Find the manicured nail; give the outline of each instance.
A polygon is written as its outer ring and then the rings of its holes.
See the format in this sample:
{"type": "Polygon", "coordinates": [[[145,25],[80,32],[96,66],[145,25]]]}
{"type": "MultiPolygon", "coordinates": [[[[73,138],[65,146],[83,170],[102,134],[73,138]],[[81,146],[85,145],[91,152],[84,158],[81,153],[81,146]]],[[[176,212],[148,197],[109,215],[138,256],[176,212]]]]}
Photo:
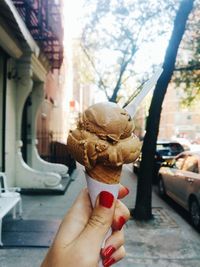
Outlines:
{"type": "Polygon", "coordinates": [[[124,217],[122,216],[120,216],[117,222],[117,229],[120,230],[121,230],[126,221],[124,217]]]}
{"type": "Polygon", "coordinates": [[[111,258],[107,259],[106,258],[103,262],[103,266],[105,267],[109,267],[110,266],[116,262],[115,259],[111,258]]]}
{"type": "Polygon", "coordinates": [[[129,194],[129,190],[126,186],[125,188],[126,192],[126,196],[127,195],[129,194]]]}
{"type": "Polygon", "coordinates": [[[118,198],[120,199],[126,197],[129,193],[129,189],[127,187],[123,186],[119,191],[118,198]]]}
{"type": "Polygon", "coordinates": [[[114,196],[110,193],[106,191],[102,191],[99,196],[99,201],[100,205],[107,208],[111,208],[112,205],[114,200],[114,196]]]}
{"type": "Polygon", "coordinates": [[[110,246],[106,247],[108,248],[102,249],[101,254],[102,258],[110,258],[110,257],[116,250],[111,244],[110,246]]]}

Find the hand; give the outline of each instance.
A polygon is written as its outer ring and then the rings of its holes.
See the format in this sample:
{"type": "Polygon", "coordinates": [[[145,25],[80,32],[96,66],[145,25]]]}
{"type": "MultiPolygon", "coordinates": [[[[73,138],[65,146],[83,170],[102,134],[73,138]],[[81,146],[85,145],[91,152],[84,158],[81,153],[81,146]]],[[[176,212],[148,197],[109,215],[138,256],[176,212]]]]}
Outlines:
{"type": "MultiPolygon", "coordinates": [[[[104,264],[103,265],[107,267],[120,260],[125,256],[125,250],[123,246],[124,242],[123,226],[130,216],[128,209],[121,201],[113,198],[112,194],[104,191],[99,194],[94,209],[92,208],[89,196],[86,189],[81,192],[71,208],[64,218],[61,224],[53,243],[48,252],[41,266],[42,267],[97,267],[100,253],[104,264]],[[106,240],[104,248],[101,248],[104,238],[108,230],[112,226],[113,230],[112,235],[106,240]]],[[[125,187],[121,186],[119,194],[119,198],[123,198],[128,192],[125,187]]]]}

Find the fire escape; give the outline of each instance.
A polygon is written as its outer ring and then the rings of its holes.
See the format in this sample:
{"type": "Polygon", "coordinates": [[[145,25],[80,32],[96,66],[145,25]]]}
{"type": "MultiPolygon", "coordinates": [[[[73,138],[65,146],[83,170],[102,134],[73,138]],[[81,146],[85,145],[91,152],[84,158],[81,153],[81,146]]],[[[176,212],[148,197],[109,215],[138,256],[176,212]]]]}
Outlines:
{"type": "Polygon", "coordinates": [[[47,57],[50,63],[52,69],[60,69],[63,59],[63,31],[61,17],[61,8],[59,2],[55,0],[12,0],[18,11],[20,15],[23,19],[26,25],[34,39],[38,44],[42,51],[47,57]]]}

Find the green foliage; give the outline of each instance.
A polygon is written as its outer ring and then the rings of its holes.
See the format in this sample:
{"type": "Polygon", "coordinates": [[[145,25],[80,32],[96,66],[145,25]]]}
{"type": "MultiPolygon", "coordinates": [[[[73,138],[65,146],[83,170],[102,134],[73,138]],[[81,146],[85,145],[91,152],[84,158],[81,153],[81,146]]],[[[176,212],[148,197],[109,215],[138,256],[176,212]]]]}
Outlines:
{"type": "Polygon", "coordinates": [[[182,106],[190,106],[194,104],[200,100],[200,0],[196,0],[194,9],[189,18],[187,25],[187,29],[184,35],[183,42],[182,40],[181,48],[178,55],[174,78],[174,80],[178,88],[180,87],[184,89],[184,93],[182,97],[182,106]]]}
{"type": "Polygon", "coordinates": [[[129,97],[132,93],[134,83],[138,88],[138,79],[141,84],[141,76],[134,67],[138,53],[145,43],[150,43],[156,40],[159,36],[164,35],[168,36],[171,28],[173,20],[179,0],[142,0],[93,0],[85,0],[85,5],[87,8],[86,21],[82,36],[82,44],[89,60],[93,67],[96,80],[95,82],[97,87],[104,90],[109,100],[115,101],[121,97],[129,97]]]}
{"type": "Polygon", "coordinates": [[[190,106],[194,104],[198,101],[200,100],[200,71],[194,70],[184,70],[186,71],[181,71],[175,76],[174,80],[178,89],[179,87],[183,88],[184,93],[182,94],[181,101],[181,105],[184,107],[190,106]]]}

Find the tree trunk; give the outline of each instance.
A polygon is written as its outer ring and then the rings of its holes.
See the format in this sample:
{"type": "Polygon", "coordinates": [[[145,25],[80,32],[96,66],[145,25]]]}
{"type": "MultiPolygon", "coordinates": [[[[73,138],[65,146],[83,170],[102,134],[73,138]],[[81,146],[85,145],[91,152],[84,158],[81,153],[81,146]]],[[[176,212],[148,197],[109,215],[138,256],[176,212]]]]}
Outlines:
{"type": "Polygon", "coordinates": [[[185,31],[185,28],[188,17],[193,7],[194,0],[183,0],[180,5],[178,12],[177,12],[172,33],[165,56],[163,67],[163,72],[157,83],[153,96],[150,107],[149,111],[149,115],[147,119],[146,132],[144,139],[142,150],[142,159],[138,176],[137,192],[136,197],[136,203],[135,208],[133,211],[133,217],[138,220],[148,220],[152,219],[152,182],[154,163],[154,157],[156,149],[156,143],[159,129],[160,115],[161,113],[163,100],[169,83],[171,79],[174,70],[176,58],[179,46],[183,35],[185,31]]]}

